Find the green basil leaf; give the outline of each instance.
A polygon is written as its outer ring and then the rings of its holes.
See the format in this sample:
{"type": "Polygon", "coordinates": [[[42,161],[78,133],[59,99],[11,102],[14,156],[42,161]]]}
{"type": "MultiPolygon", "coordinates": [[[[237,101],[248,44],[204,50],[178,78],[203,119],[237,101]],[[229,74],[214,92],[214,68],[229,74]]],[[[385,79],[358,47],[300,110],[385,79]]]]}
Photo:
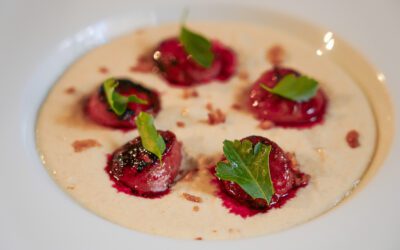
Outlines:
{"type": "Polygon", "coordinates": [[[190,30],[183,25],[182,25],[179,38],[181,43],[186,51],[193,59],[198,64],[203,67],[208,68],[212,65],[214,58],[214,54],[212,50],[212,45],[210,41],[201,35],[190,30]]]}
{"type": "Polygon", "coordinates": [[[229,162],[221,162],[217,163],[216,171],[216,175],[219,179],[235,182],[248,194],[255,199],[260,198],[266,200],[268,204],[270,204],[272,197],[275,192],[271,178],[269,166],[269,155],[271,150],[271,146],[260,143],[258,143],[253,147],[252,143],[248,140],[240,141],[237,140],[233,141],[225,140],[223,148],[224,154],[228,161],[229,162]]]}
{"type": "Polygon", "coordinates": [[[297,77],[293,74],[289,74],[279,81],[273,88],[269,88],[269,87],[261,83],[260,86],[271,93],[278,95],[282,97],[293,101],[300,102],[307,101],[314,97],[317,92],[318,88],[318,82],[315,80],[306,76],[297,77]]]}
{"type": "Polygon", "coordinates": [[[166,149],[166,145],[161,135],[159,134],[154,125],[154,121],[153,117],[149,114],[145,112],[140,112],[135,121],[140,135],[143,147],[148,151],[152,153],[158,157],[161,163],[162,159],[162,155],[166,149]]]}
{"type": "Polygon", "coordinates": [[[113,112],[119,116],[123,115],[126,111],[128,104],[132,102],[140,104],[147,104],[147,101],[138,97],[134,95],[126,96],[121,95],[115,91],[116,87],[120,84],[115,79],[111,78],[106,80],[103,84],[103,90],[104,88],[106,98],[109,105],[113,112]]]}

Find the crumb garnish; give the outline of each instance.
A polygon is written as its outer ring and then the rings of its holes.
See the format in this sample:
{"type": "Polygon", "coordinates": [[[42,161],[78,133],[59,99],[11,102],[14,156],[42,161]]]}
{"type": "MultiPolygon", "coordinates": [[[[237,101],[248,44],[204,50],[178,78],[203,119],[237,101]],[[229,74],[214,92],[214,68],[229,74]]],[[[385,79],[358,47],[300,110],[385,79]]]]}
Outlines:
{"type": "Polygon", "coordinates": [[[185,123],[181,121],[177,121],[176,124],[177,126],[181,128],[185,127],[185,123]]]}
{"type": "Polygon", "coordinates": [[[153,59],[149,54],[145,54],[138,57],[136,65],[130,67],[129,70],[132,72],[139,72],[146,73],[151,72],[155,69],[153,59]]]}
{"type": "Polygon", "coordinates": [[[282,46],[278,45],[275,45],[268,49],[267,54],[267,59],[272,65],[277,66],[281,64],[284,61],[285,57],[285,51],[282,46]]]}
{"type": "Polygon", "coordinates": [[[103,74],[107,74],[109,71],[110,70],[106,67],[103,66],[99,67],[98,71],[103,74]]]}
{"type": "Polygon", "coordinates": [[[197,203],[201,203],[202,202],[202,198],[194,195],[192,195],[188,193],[182,193],[182,195],[186,200],[197,203]]]}
{"type": "MultiPolygon", "coordinates": [[[[291,166],[294,171],[299,171],[299,165],[296,156],[294,152],[287,152],[286,154],[287,158],[291,161],[291,166]]],[[[309,182],[310,178],[310,175],[306,174],[301,174],[303,175],[298,176],[295,179],[295,185],[297,186],[301,186],[309,182]]]]}
{"type": "Polygon", "coordinates": [[[195,240],[203,240],[203,238],[201,237],[196,237],[195,240]]]}
{"type": "Polygon", "coordinates": [[[249,73],[245,70],[243,70],[238,73],[238,78],[242,80],[248,80],[249,78],[249,73]]]}
{"type": "Polygon", "coordinates": [[[359,133],[355,130],[351,130],[347,133],[346,138],[346,140],[348,144],[351,148],[356,148],[360,146],[359,139],[359,133]]]}
{"type": "Polygon", "coordinates": [[[193,206],[192,210],[195,212],[198,212],[200,208],[198,207],[200,206],[193,206]]]}
{"type": "Polygon", "coordinates": [[[76,91],[77,90],[73,87],[69,87],[65,89],[65,93],[68,94],[74,94],[76,91]]]}
{"type": "Polygon", "coordinates": [[[89,149],[95,147],[99,147],[103,146],[96,140],[92,139],[84,139],[82,140],[75,140],[72,144],[72,146],[74,150],[74,152],[78,153],[89,149]]]}
{"type": "Polygon", "coordinates": [[[290,161],[292,165],[292,169],[296,171],[298,171],[298,165],[299,165],[294,152],[287,152],[286,155],[287,157],[290,161]]]}
{"type": "Polygon", "coordinates": [[[213,109],[209,111],[208,116],[208,124],[212,125],[221,124],[219,123],[224,123],[226,120],[226,116],[218,107],[217,109],[213,109]]]}
{"type": "Polygon", "coordinates": [[[74,190],[75,188],[75,186],[67,186],[66,188],[69,190],[74,190]]]}
{"type": "Polygon", "coordinates": [[[209,111],[213,111],[213,104],[209,102],[208,102],[205,107],[207,107],[205,108],[209,111]]]}
{"type": "Polygon", "coordinates": [[[183,99],[196,98],[199,96],[198,92],[194,89],[183,89],[182,96],[183,99]]]}
{"type": "Polygon", "coordinates": [[[242,108],[242,106],[240,104],[236,103],[235,103],[231,105],[231,108],[235,110],[241,110],[242,108]]]}
{"type": "Polygon", "coordinates": [[[267,130],[273,127],[274,127],[274,123],[272,121],[266,120],[261,122],[260,122],[258,126],[260,129],[267,130]]]}

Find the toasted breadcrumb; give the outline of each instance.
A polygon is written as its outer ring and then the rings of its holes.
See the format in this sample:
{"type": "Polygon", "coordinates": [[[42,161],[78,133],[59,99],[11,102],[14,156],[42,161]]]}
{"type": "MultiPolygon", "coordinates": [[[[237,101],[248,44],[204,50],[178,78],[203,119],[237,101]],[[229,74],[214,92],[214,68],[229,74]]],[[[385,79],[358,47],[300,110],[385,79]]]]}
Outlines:
{"type": "Polygon", "coordinates": [[[248,80],[249,78],[249,73],[247,71],[243,70],[239,72],[238,75],[239,79],[244,80],[248,80]]]}
{"type": "Polygon", "coordinates": [[[199,96],[198,92],[194,89],[183,89],[182,97],[183,99],[196,98],[199,96]]]}
{"type": "Polygon", "coordinates": [[[273,127],[274,127],[274,123],[272,121],[266,120],[261,122],[260,122],[258,126],[260,128],[264,130],[267,130],[273,127]]]}
{"type": "Polygon", "coordinates": [[[192,195],[188,193],[182,193],[182,195],[186,200],[197,203],[201,203],[202,202],[202,198],[194,195],[192,195]]]}
{"type": "Polygon", "coordinates": [[[207,107],[205,108],[209,111],[212,111],[213,109],[213,104],[209,102],[208,102],[205,107],[207,107]]]}
{"type": "Polygon", "coordinates": [[[176,124],[177,126],[181,128],[185,127],[185,123],[181,121],[177,121],[176,124]]]}
{"type": "Polygon", "coordinates": [[[74,94],[76,91],[77,90],[73,87],[67,87],[69,88],[65,89],[65,93],[68,94],[74,94]]]}
{"type": "Polygon", "coordinates": [[[231,108],[235,110],[241,110],[242,108],[243,107],[239,104],[235,103],[231,105],[231,108]]]}
{"type": "Polygon", "coordinates": [[[107,74],[109,71],[110,70],[106,67],[103,66],[99,67],[98,71],[103,74],[107,74]]]}
{"type": "Polygon", "coordinates": [[[296,156],[294,152],[287,152],[286,154],[287,158],[291,161],[292,165],[292,167],[294,170],[298,170],[298,162],[296,158],[296,156]]]}
{"type": "Polygon", "coordinates": [[[226,121],[226,115],[218,108],[214,110],[213,110],[208,113],[208,122],[210,125],[214,125],[218,124],[223,123],[226,121]]]}
{"type": "Polygon", "coordinates": [[[73,150],[74,148],[74,152],[78,153],[94,147],[99,147],[103,146],[96,140],[92,139],[86,139],[82,140],[75,140],[72,144],[73,150]]]}
{"type": "Polygon", "coordinates": [[[278,45],[273,45],[267,52],[267,59],[272,65],[276,66],[281,65],[285,58],[285,51],[282,46],[278,45]]]}

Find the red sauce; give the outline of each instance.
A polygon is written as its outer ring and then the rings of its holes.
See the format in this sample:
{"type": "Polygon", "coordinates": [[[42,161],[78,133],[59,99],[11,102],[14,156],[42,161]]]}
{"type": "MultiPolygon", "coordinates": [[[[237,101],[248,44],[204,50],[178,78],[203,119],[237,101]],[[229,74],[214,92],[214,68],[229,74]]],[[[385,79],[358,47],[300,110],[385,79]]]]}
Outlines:
{"type": "MultiPolygon", "coordinates": [[[[231,196],[227,194],[223,185],[217,178],[213,178],[212,183],[218,187],[216,194],[222,201],[222,205],[227,208],[230,213],[238,215],[244,218],[250,217],[260,213],[264,213],[268,212],[271,208],[279,208],[283,206],[288,200],[296,196],[297,190],[307,185],[305,185],[296,187],[292,189],[284,196],[280,198],[278,202],[276,202],[273,206],[267,207],[263,209],[255,209],[248,206],[237,200],[231,196]]],[[[215,169],[213,167],[211,173],[215,173],[215,169]]]]}
{"type": "MultiPolygon", "coordinates": [[[[216,177],[211,181],[218,186],[217,196],[222,199],[223,205],[232,213],[239,215],[244,218],[260,213],[264,213],[273,208],[278,208],[282,206],[291,198],[295,197],[296,193],[298,189],[307,185],[308,184],[309,176],[299,171],[296,166],[293,165],[294,160],[287,156],[287,154],[275,143],[261,136],[250,136],[242,139],[251,141],[254,145],[260,142],[266,145],[271,145],[270,159],[269,163],[272,182],[274,186],[275,192],[269,205],[264,199],[254,199],[249,195],[237,184],[233,182],[219,179],[216,177]]],[[[215,167],[211,168],[211,172],[215,177],[215,167]]]]}
{"type": "Polygon", "coordinates": [[[166,144],[166,149],[163,154],[162,159],[162,165],[156,156],[145,149],[142,145],[140,137],[137,137],[116,150],[112,155],[108,157],[108,163],[105,169],[110,178],[114,182],[113,187],[119,191],[130,195],[134,195],[147,198],[160,197],[168,192],[169,188],[173,185],[175,179],[179,172],[182,158],[181,145],[177,140],[174,134],[169,131],[159,131],[166,144]]]}
{"type": "Polygon", "coordinates": [[[136,192],[134,192],[131,188],[124,185],[117,181],[110,173],[111,168],[110,165],[112,159],[112,155],[108,154],[110,155],[107,155],[107,164],[105,168],[104,169],[108,175],[110,180],[113,182],[112,187],[116,189],[118,193],[119,192],[122,193],[129,195],[140,197],[149,198],[153,199],[154,198],[160,198],[164,196],[165,195],[170,193],[170,191],[169,189],[164,192],[150,194],[144,195],[143,194],[141,195],[136,192]]]}
{"type": "Polygon", "coordinates": [[[248,103],[250,111],[254,114],[256,118],[262,121],[267,120],[273,122],[276,126],[289,127],[306,128],[311,127],[322,122],[325,114],[328,101],[326,95],[320,87],[319,89],[314,97],[307,101],[303,102],[295,102],[273,94],[260,87],[261,82],[272,89],[284,76],[291,74],[299,76],[301,75],[296,71],[288,68],[275,67],[275,68],[262,74],[260,78],[254,83],[250,91],[249,96],[248,103]]]}

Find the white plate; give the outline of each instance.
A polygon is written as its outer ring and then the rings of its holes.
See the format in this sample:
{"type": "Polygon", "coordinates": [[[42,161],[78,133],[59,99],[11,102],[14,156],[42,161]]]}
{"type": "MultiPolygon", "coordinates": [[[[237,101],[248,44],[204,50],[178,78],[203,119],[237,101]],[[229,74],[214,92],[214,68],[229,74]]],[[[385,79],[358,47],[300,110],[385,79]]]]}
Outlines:
{"type": "MultiPolygon", "coordinates": [[[[160,1],[150,1],[145,5],[136,1],[106,2],[92,0],[82,1],[77,0],[58,3],[54,1],[43,1],[39,4],[29,1],[16,0],[3,3],[0,9],[1,40],[0,49],[2,58],[0,65],[2,80],[2,93],[0,104],[0,114],[2,118],[0,137],[2,168],[0,180],[0,194],[2,198],[0,208],[0,249],[119,249],[126,248],[197,249],[208,247],[223,249],[240,249],[244,248],[297,249],[400,249],[400,239],[398,235],[400,228],[400,196],[396,191],[400,174],[398,151],[400,146],[396,140],[391,156],[369,184],[351,200],[333,211],[310,222],[281,233],[247,240],[211,242],[181,241],[140,234],[113,224],[98,217],[82,208],[61,191],[46,173],[39,160],[34,147],[34,124],[37,110],[47,91],[68,64],[90,48],[105,42],[112,37],[144,24],[156,23],[179,18],[183,6],[188,4],[164,4],[160,1]]],[[[207,4],[202,7],[191,7],[191,19],[230,19],[260,21],[274,14],[258,6],[267,7],[300,16],[317,24],[328,25],[334,31],[351,42],[384,71],[396,107],[400,107],[400,93],[398,67],[400,36],[398,31],[400,19],[396,11],[400,9],[400,2],[388,1],[384,4],[377,1],[367,1],[356,3],[341,3],[313,1],[307,0],[296,4],[290,1],[260,4],[255,8],[239,6],[207,4]]]]}

